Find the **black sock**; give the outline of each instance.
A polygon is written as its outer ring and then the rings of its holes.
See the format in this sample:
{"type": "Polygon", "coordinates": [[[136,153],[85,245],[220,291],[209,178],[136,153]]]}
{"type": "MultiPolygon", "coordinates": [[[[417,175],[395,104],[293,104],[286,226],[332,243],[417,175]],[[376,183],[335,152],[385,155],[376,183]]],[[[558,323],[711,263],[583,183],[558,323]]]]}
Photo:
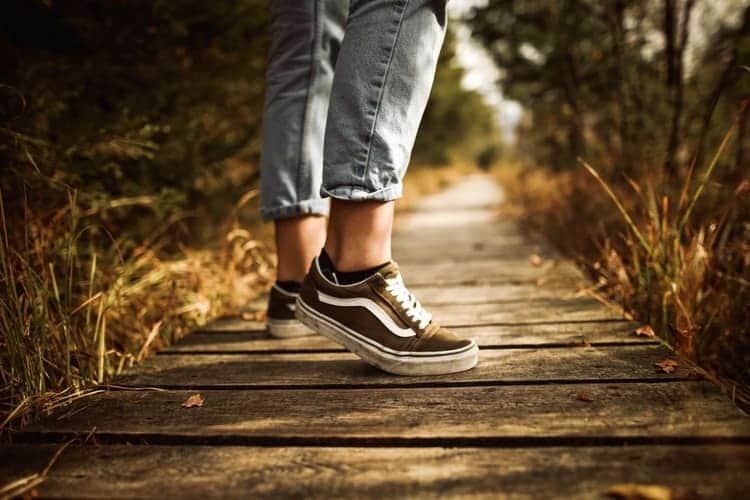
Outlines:
{"type": "Polygon", "coordinates": [[[298,293],[301,287],[301,283],[291,280],[280,281],[276,280],[276,286],[277,286],[284,291],[290,293],[298,293]]]}
{"type": "Polygon", "coordinates": [[[335,269],[335,268],[330,257],[325,250],[322,250],[319,260],[321,270],[326,277],[335,283],[344,285],[356,283],[366,279],[371,276],[390,263],[388,262],[366,269],[348,272],[341,272],[335,269]]]}

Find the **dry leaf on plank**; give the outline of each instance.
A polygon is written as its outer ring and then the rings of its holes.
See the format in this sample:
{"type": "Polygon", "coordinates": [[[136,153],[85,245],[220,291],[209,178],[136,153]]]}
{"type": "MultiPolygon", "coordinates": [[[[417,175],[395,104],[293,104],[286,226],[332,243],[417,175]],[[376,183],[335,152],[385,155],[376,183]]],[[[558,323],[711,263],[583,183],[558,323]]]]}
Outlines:
{"type": "Polygon", "coordinates": [[[676,367],[679,366],[678,360],[668,358],[654,364],[658,367],[665,373],[669,374],[674,372],[676,367]]]}
{"type": "Polygon", "coordinates": [[[651,337],[655,337],[655,333],[650,325],[644,325],[635,329],[634,333],[636,336],[651,337]]]}
{"type": "Polygon", "coordinates": [[[594,399],[592,395],[588,393],[584,392],[577,394],[577,399],[580,401],[586,402],[590,402],[594,401],[594,399]]]}
{"type": "Polygon", "coordinates": [[[180,406],[187,408],[196,407],[202,407],[204,403],[204,400],[200,394],[193,394],[188,397],[180,406]]]}

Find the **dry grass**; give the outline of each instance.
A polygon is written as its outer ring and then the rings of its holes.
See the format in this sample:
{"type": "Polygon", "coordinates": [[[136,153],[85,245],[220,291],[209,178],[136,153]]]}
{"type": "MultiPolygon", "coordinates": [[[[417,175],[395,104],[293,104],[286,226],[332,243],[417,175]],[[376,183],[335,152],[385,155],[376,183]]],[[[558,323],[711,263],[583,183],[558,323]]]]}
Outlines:
{"type": "MultiPolygon", "coordinates": [[[[0,299],[0,324],[3,334],[0,347],[0,375],[3,387],[0,396],[0,431],[16,428],[33,419],[87,395],[125,369],[180,338],[195,327],[217,316],[239,315],[247,303],[264,293],[274,278],[275,262],[271,226],[252,218],[240,223],[239,214],[256,212],[256,191],[249,191],[233,208],[219,231],[224,237],[210,248],[193,248],[183,245],[164,251],[166,245],[175,246],[171,226],[167,223],[141,242],[124,239],[103,241],[86,237],[100,222],[101,212],[121,206],[123,200],[113,200],[109,205],[95,209],[81,205],[71,191],[68,206],[43,216],[26,209],[23,220],[7,220],[0,203],[0,283],[4,290],[0,299]]],[[[477,169],[464,164],[445,167],[414,167],[405,179],[405,195],[397,209],[406,211],[420,198],[444,188],[477,169]]]]}
{"type": "Polygon", "coordinates": [[[240,208],[251,201],[255,193],[251,192],[240,201],[226,221],[223,240],[207,250],[180,246],[176,251],[162,251],[163,244],[170,243],[170,227],[162,227],[151,237],[141,242],[122,240],[97,245],[85,235],[97,222],[96,213],[79,206],[72,192],[69,205],[44,218],[27,209],[22,221],[9,221],[1,211],[0,276],[3,292],[0,298],[0,324],[3,333],[0,354],[0,376],[3,382],[1,429],[15,426],[85,393],[86,389],[105,382],[112,376],[182,336],[193,327],[215,316],[238,312],[247,301],[263,292],[273,277],[274,262],[268,240],[239,227],[236,216],[240,208]]]}
{"type": "Polygon", "coordinates": [[[616,183],[604,180],[594,168],[584,162],[579,169],[556,173],[519,164],[502,165],[495,170],[512,203],[509,212],[520,216],[528,226],[543,233],[589,272],[603,298],[617,302],[634,318],[649,324],[681,354],[695,360],[711,374],[728,385],[734,397],[747,405],[750,400],[750,339],[747,326],[750,298],[750,227],[748,223],[750,184],[746,178],[735,184],[712,182],[712,177],[731,138],[731,128],[709,163],[699,171],[678,182],[651,176],[616,183]],[[568,231],[573,226],[588,228],[584,231],[568,231]]]}

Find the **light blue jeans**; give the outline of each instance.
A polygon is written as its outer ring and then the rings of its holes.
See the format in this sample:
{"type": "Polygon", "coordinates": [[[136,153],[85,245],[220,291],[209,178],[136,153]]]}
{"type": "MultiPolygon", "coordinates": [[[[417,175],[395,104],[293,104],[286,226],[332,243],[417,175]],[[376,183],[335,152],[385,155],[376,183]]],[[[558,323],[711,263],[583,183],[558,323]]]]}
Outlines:
{"type": "Polygon", "coordinates": [[[348,200],[394,200],[402,195],[402,179],[406,171],[416,135],[430,92],[446,25],[446,0],[270,0],[272,26],[264,116],[261,162],[261,215],[267,220],[306,214],[327,214],[326,197],[348,200]]]}

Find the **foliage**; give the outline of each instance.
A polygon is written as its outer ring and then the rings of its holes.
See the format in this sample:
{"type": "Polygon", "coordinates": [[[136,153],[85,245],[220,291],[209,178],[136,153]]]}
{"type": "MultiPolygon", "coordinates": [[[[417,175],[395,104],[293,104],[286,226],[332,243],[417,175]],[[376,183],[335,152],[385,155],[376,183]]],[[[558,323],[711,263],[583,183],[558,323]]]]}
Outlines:
{"type": "Polygon", "coordinates": [[[456,42],[453,33],[449,31],[439,59],[435,80],[428,105],[416,141],[413,162],[417,164],[436,165],[444,165],[458,162],[487,163],[489,157],[494,159],[498,154],[495,150],[499,148],[498,131],[492,114],[479,92],[462,89],[461,82],[465,73],[456,60],[455,46],[456,42]]]}
{"type": "Polygon", "coordinates": [[[526,167],[515,195],[525,207],[527,221],[551,236],[590,271],[604,294],[619,301],[633,315],[650,324],[682,353],[692,357],[720,377],[750,388],[750,336],[747,305],[750,301],[750,240],[746,124],[750,77],[742,64],[750,55],[750,6],[735,5],[736,17],[710,22],[716,5],[688,0],[594,2],[589,0],[519,1],[492,1],[476,10],[471,23],[476,37],[486,46],[501,68],[503,91],[523,105],[526,114],[519,133],[519,149],[526,167]],[[695,32],[695,15],[703,15],[703,32],[695,32]],[[570,232],[570,226],[586,224],[587,232],[570,232]]]}
{"type": "MultiPolygon", "coordinates": [[[[745,8],[733,23],[719,24],[714,32],[705,34],[708,40],[687,52],[691,39],[690,20],[696,13],[694,0],[673,1],[621,0],[613,2],[598,2],[591,0],[568,0],[557,2],[549,0],[497,0],[477,9],[469,21],[475,35],[488,49],[502,71],[501,85],[506,96],[521,103],[527,113],[519,134],[523,153],[542,164],[556,169],[575,168],[577,156],[583,157],[603,170],[605,176],[620,172],[632,176],[657,171],[675,177],[686,172],[692,158],[690,152],[707,141],[715,143],[720,139],[722,127],[711,127],[713,117],[727,123],[738,107],[739,99],[750,91],[750,79],[744,77],[740,63],[750,55],[750,8],[745,8]],[[669,6],[679,12],[667,15],[669,6]]],[[[738,174],[742,166],[727,159],[724,168],[738,174]]],[[[711,5],[701,4],[705,16],[711,5]]]]}

